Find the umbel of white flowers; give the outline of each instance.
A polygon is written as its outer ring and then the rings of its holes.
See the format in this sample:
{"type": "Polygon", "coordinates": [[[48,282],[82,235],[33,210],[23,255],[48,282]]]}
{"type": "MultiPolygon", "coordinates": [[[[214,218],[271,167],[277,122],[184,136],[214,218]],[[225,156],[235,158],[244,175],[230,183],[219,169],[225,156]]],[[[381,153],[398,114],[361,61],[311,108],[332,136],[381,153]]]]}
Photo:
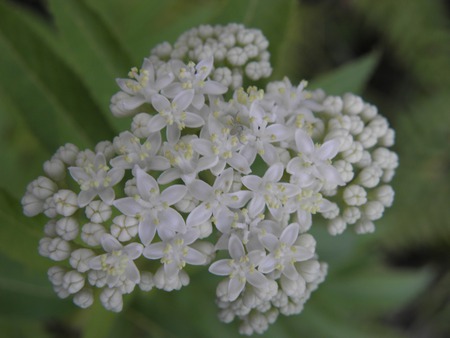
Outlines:
{"type": "Polygon", "coordinates": [[[217,302],[222,322],[240,321],[241,334],[263,333],[279,314],[290,315],[301,312],[305,302],[326,276],[327,265],[319,261],[315,251],[316,241],[308,232],[313,223],[313,216],[326,218],[330,235],[341,234],[350,224],[357,233],[374,232],[374,223],[392,203],[394,195],[390,183],[398,163],[397,155],[387,148],[394,144],[394,132],[376,108],[355,95],[327,96],[322,90],[308,91],[304,80],[295,86],[286,78],[268,83],[265,90],[254,87],[242,88],[242,84],[269,76],[271,72],[267,41],[260,31],[232,24],[225,26],[201,26],[184,33],[172,46],[167,42],[155,47],[140,69],[132,68],[128,78],[116,80],[121,90],[111,99],[111,110],[115,116],[133,116],[130,129],[119,134],[114,140],[100,142],[94,149],[79,150],[73,143],[62,146],[44,166],[45,175],[30,183],[22,200],[24,213],[29,217],[42,213],[49,218],[39,245],[39,253],[59,263],[47,271],[58,297],[73,296],[74,303],[83,308],[91,306],[95,287],[101,289],[100,301],[107,310],[122,311],[122,296],[132,292],[137,285],[143,292],[156,288],[168,291],[177,290],[189,283],[188,265],[206,265],[211,274],[223,277],[217,288],[217,302]],[[222,259],[214,259],[220,250],[222,259]]]}

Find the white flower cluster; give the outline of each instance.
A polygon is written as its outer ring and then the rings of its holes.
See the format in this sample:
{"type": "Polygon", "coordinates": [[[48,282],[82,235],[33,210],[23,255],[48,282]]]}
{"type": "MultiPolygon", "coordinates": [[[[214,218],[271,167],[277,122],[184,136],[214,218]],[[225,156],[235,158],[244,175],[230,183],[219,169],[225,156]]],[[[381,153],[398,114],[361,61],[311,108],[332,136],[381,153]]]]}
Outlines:
{"type": "Polygon", "coordinates": [[[133,116],[131,127],[110,141],[100,142],[93,150],[80,150],[70,143],[62,147],[44,165],[45,175],[30,183],[22,200],[24,212],[28,217],[43,213],[49,218],[39,245],[39,254],[61,263],[49,269],[49,277],[59,297],[73,296],[74,303],[83,308],[91,306],[95,287],[101,289],[100,300],[106,309],[119,312],[123,306],[122,295],[132,292],[137,285],[145,292],[154,287],[168,291],[177,290],[189,283],[188,265],[209,265],[209,273],[225,277],[216,288],[221,321],[241,320],[241,334],[263,333],[280,313],[286,315],[299,314],[310,295],[325,278],[327,265],[318,261],[315,239],[307,232],[313,224],[312,215],[319,214],[329,220],[329,233],[340,234],[348,224],[354,224],[358,233],[373,232],[373,224],[392,203],[393,191],[389,184],[397,164],[397,155],[386,148],[393,144],[393,131],[373,107],[350,93],[341,97],[327,96],[320,90],[312,92],[305,89],[305,80],[295,87],[288,79],[269,83],[265,91],[254,87],[240,88],[244,74],[251,79],[269,76],[267,41],[260,31],[234,24],[226,26],[202,26],[183,34],[173,46],[166,43],[155,48],[140,70],[132,68],[127,79],[118,79],[120,91],[112,97],[111,110],[116,116],[133,116]]]}

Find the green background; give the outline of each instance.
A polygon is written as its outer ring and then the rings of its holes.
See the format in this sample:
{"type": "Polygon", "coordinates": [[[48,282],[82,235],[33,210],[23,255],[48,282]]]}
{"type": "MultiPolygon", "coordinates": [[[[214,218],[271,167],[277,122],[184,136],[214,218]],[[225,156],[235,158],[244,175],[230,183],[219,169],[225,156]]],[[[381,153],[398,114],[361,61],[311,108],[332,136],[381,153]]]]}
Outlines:
{"type": "Polygon", "coordinates": [[[203,269],[191,270],[191,284],[178,292],[153,291],[147,294],[137,291],[125,297],[125,309],[120,315],[107,312],[96,301],[91,309],[81,311],[68,300],[57,299],[45,274],[51,262],[37,255],[37,247],[44,223],[40,218],[29,219],[21,215],[20,199],[28,183],[42,173],[42,165],[60,145],[70,141],[83,148],[112,137],[129,126],[130,120],[113,118],[109,111],[109,98],[118,90],[114,78],[125,76],[131,66],[139,66],[154,45],[164,41],[173,42],[184,31],[197,25],[236,22],[261,29],[269,39],[274,71],[272,79],[281,79],[285,74],[295,83],[306,78],[314,89],[320,87],[332,94],[355,92],[377,106],[396,131],[395,151],[399,153],[400,165],[393,183],[396,194],[394,206],[378,221],[376,234],[357,236],[350,231],[336,238],[329,236],[319,224],[314,228],[320,259],[329,263],[329,275],[305,306],[303,313],[292,317],[280,317],[263,337],[353,338],[370,337],[446,337],[450,336],[450,118],[450,4],[443,0],[339,0],[335,1],[247,0],[184,1],[176,0],[50,0],[42,7],[19,6],[11,1],[0,1],[0,337],[91,337],[238,337],[236,325],[223,324],[217,320],[214,297],[217,280],[203,269]]]}

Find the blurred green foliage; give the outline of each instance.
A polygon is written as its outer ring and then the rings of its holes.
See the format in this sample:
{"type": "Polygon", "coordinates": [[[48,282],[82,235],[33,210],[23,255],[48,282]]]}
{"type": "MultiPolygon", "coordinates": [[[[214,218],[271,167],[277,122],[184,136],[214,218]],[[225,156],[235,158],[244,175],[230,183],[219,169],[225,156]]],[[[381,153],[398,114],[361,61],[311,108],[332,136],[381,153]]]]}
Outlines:
{"type": "Polygon", "coordinates": [[[193,271],[191,284],[179,292],[134,293],[126,298],[125,310],[120,314],[109,313],[97,303],[89,310],[79,310],[68,301],[56,298],[45,276],[51,263],[39,256],[36,249],[42,231],[41,220],[22,217],[19,202],[28,182],[42,173],[42,164],[62,143],[71,142],[86,148],[128,127],[130,121],[113,118],[109,112],[109,99],[117,90],[114,79],[125,75],[128,69],[139,64],[155,44],[167,40],[173,42],[183,31],[200,24],[238,22],[261,29],[269,39],[275,79],[288,75],[293,83],[307,77],[312,87],[321,87],[331,93],[357,92],[379,107],[382,114],[387,116],[397,133],[396,149],[401,159],[395,182],[396,203],[379,222],[376,235],[356,236],[350,232],[333,239],[320,227],[314,230],[321,259],[329,263],[329,275],[298,317],[281,318],[264,336],[271,337],[435,337],[449,337],[450,292],[450,5],[443,0],[339,0],[335,1],[207,0],[184,1],[180,0],[48,0],[45,9],[49,15],[40,15],[11,1],[0,0],[0,151],[2,158],[0,174],[0,324],[2,337],[236,337],[236,326],[219,323],[213,298],[217,279],[200,270],[193,271]]]}

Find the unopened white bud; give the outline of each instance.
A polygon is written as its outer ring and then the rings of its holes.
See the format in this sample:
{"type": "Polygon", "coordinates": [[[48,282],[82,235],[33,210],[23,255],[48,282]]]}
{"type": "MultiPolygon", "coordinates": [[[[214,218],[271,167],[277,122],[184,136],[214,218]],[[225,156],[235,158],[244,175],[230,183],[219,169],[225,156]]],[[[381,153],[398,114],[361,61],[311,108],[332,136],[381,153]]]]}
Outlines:
{"type": "Polygon", "coordinates": [[[70,296],[70,292],[65,288],[61,285],[56,285],[58,286],[54,286],[53,288],[56,294],[59,298],[64,299],[70,296]]]}
{"type": "Polygon", "coordinates": [[[377,141],[377,137],[374,131],[371,127],[368,126],[363,129],[363,131],[357,136],[357,140],[362,144],[365,149],[373,147],[376,143],[377,141]]]}
{"type": "Polygon", "coordinates": [[[369,220],[373,221],[378,219],[382,217],[384,211],[384,207],[382,203],[378,201],[369,201],[364,207],[364,211],[365,217],[369,220]]]}
{"type": "Polygon", "coordinates": [[[361,211],[356,207],[348,207],[346,208],[345,208],[342,214],[343,219],[346,223],[350,224],[354,224],[355,222],[361,218],[361,211]]]}
{"type": "Polygon", "coordinates": [[[381,146],[388,147],[393,146],[395,142],[395,132],[393,129],[389,128],[388,129],[384,135],[384,136],[379,139],[378,141],[381,146]]]}
{"type": "Polygon", "coordinates": [[[100,241],[101,237],[106,231],[104,227],[100,224],[96,223],[88,223],[84,225],[83,225],[81,233],[81,239],[87,244],[91,246],[95,246],[100,245],[100,241]]]}
{"type": "Polygon", "coordinates": [[[342,217],[337,217],[329,221],[327,228],[329,234],[334,236],[337,235],[342,234],[346,228],[347,225],[345,221],[342,217]]]}
{"type": "Polygon", "coordinates": [[[63,268],[59,266],[53,266],[48,269],[48,273],[47,273],[49,280],[54,286],[58,286],[63,284],[63,278],[66,272],[67,271],[63,268]]]}
{"type": "Polygon", "coordinates": [[[296,245],[303,247],[310,250],[312,252],[314,252],[316,247],[316,241],[312,235],[308,234],[302,234],[297,238],[296,242],[295,240],[296,245]]]}
{"type": "Polygon", "coordinates": [[[384,172],[381,180],[385,183],[389,183],[393,178],[395,174],[395,170],[391,169],[387,169],[389,170],[385,170],[384,172]]]}
{"type": "Polygon", "coordinates": [[[95,151],[97,154],[100,153],[104,155],[107,161],[108,161],[116,155],[115,150],[113,144],[109,141],[100,141],[95,147],[95,151]]]}
{"type": "Polygon", "coordinates": [[[372,130],[374,134],[377,138],[381,138],[382,137],[387,133],[389,126],[387,119],[383,117],[378,115],[371,121],[368,125],[372,130]]]}
{"type": "Polygon", "coordinates": [[[85,279],[83,275],[77,271],[73,270],[66,273],[63,278],[63,282],[62,286],[66,289],[67,289],[69,293],[73,294],[78,292],[79,291],[83,288],[85,283],[85,279]]]}
{"type": "Polygon", "coordinates": [[[363,111],[364,105],[364,103],[361,97],[355,95],[350,93],[348,93],[343,96],[343,101],[344,105],[343,110],[346,113],[350,115],[354,115],[359,114],[363,111]]]}
{"type": "Polygon", "coordinates": [[[353,166],[348,162],[344,160],[340,160],[333,162],[333,166],[337,169],[342,179],[345,183],[350,182],[353,178],[354,177],[353,166]]]}
{"type": "Polygon", "coordinates": [[[258,48],[254,45],[253,44],[249,44],[244,47],[245,54],[246,53],[249,59],[250,58],[256,58],[258,56],[259,52],[258,48]]]}
{"type": "Polygon", "coordinates": [[[140,273],[140,279],[139,286],[142,291],[150,291],[154,286],[153,278],[153,274],[149,272],[145,271],[144,271],[140,273]]]}
{"type": "Polygon", "coordinates": [[[52,241],[52,238],[47,237],[43,237],[45,238],[40,239],[38,249],[39,254],[44,257],[48,257],[50,256],[50,252],[49,247],[52,241]]]}
{"type": "Polygon", "coordinates": [[[357,182],[361,184],[364,187],[368,188],[372,188],[378,185],[380,181],[380,179],[383,173],[382,169],[376,165],[372,165],[363,169],[359,174],[357,178],[357,182]]]}
{"type": "Polygon", "coordinates": [[[94,258],[95,254],[92,250],[83,248],[75,250],[71,253],[71,254],[69,262],[72,267],[73,268],[82,273],[86,272],[90,269],[89,265],[89,261],[93,256],[94,258]]]}
{"type": "Polygon", "coordinates": [[[365,190],[361,186],[357,185],[351,185],[347,187],[346,187],[344,191],[343,196],[345,203],[351,206],[359,206],[365,204],[367,201],[367,194],[365,190]]]}
{"type": "Polygon", "coordinates": [[[361,158],[359,161],[355,163],[355,166],[359,168],[364,168],[370,166],[372,162],[372,158],[370,152],[366,150],[364,150],[361,158]]]}
{"type": "Polygon", "coordinates": [[[306,284],[304,279],[300,276],[294,280],[292,280],[282,275],[280,279],[281,288],[288,296],[293,297],[301,295],[305,292],[306,284]]]}
{"type": "Polygon", "coordinates": [[[45,200],[45,201],[43,205],[44,213],[48,218],[54,218],[58,215],[56,211],[56,204],[54,200],[53,196],[50,197],[45,200]]]}
{"type": "Polygon", "coordinates": [[[356,141],[351,144],[351,145],[349,149],[342,152],[342,157],[347,161],[351,163],[355,163],[361,160],[363,153],[363,149],[364,149],[361,143],[356,141]]]}
{"type": "Polygon", "coordinates": [[[124,191],[127,196],[132,197],[133,197],[140,194],[139,193],[136,186],[136,180],[133,176],[133,178],[127,181],[126,180],[124,191]]]}
{"type": "Polygon", "coordinates": [[[151,54],[154,55],[158,56],[160,58],[164,58],[162,59],[169,57],[172,51],[172,47],[170,43],[166,42],[164,42],[159,44],[151,50],[151,54]]]}
{"type": "Polygon", "coordinates": [[[212,233],[213,231],[213,227],[211,222],[210,221],[206,221],[194,227],[198,230],[199,234],[199,236],[198,238],[200,239],[209,237],[212,233]]]}
{"type": "Polygon", "coordinates": [[[394,199],[394,191],[392,187],[388,185],[383,185],[385,186],[381,186],[374,191],[377,200],[381,203],[386,207],[391,207],[394,199]]]}
{"type": "Polygon", "coordinates": [[[232,82],[232,73],[230,69],[225,67],[220,67],[216,69],[215,69],[212,76],[213,80],[219,82],[224,85],[228,87],[232,82]]]}
{"type": "Polygon", "coordinates": [[[46,177],[42,176],[39,177],[34,181],[30,184],[32,194],[36,196],[38,198],[42,200],[44,200],[51,196],[56,192],[58,188],[57,186],[53,181],[46,177]]]}
{"type": "Polygon", "coordinates": [[[91,222],[96,223],[101,223],[106,222],[110,218],[112,214],[112,210],[110,206],[100,200],[96,200],[89,203],[86,207],[85,212],[86,216],[90,219],[91,222]]]}
{"type": "Polygon", "coordinates": [[[123,279],[125,280],[121,280],[119,286],[118,284],[119,290],[122,294],[127,294],[131,293],[134,289],[136,285],[137,284],[128,279],[123,279]]]}
{"type": "Polygon", "coordinates": [[[88,278],[89,284],[98,288],[101,288],[105,286],[107,281],[107,274],[105,271],[99,270],[89,270],[88,274],[88,278]]]}
{"type": "Polygon", "coordinates": [[[356,223],[355,228],[355,232],[358,234],[362,234],[373,233],[375,230],[375,226],[373,222],[369,220],[365,219],[362,219],[356,223]]]}
{"type": "Polygon", "coordinates": [[[68,143],[63,146],[60,147],[57,151],[55,155],[58,158],[68,165],[74,165],[77,156],[79,151],[78,147],[73,144],[68,143]]]}
{"type": "Polygon", "coordinates": [[[364,121],[369,121],[376,117],[378,114],[378,110],[376,106],[369,104],[365,104],[362,113],[361,111],[361,116],[364,121]]]}
{"type": "Polygon", "coordinates": [[[90,307],[93,303],[94,299],[93,294],[93,292],[91,288],[85,288],[73,296],[73,303],[79,307],[84,309],[90,307]]]}
{"type": "Polygon", "coordinates": [[[53,197],[57,213],[64,216],[70,216],[74,214],[78,210],[79,206],[78,207],[77,195],[73,191],[64,189],[58,191],[53,197]]]}
{"type": "Polygon", "coordinates": [[[60,181],[64,179],[66,175],[66,167],[64,163],[59,159],[58,158],[54,158],[45,162],[44,163],[43,168],[45,173],[51,178],[56,181],[60,181]]]}
{"type": "Polygon", "coordinates": [[[66,217],[59,219],[56,223],[56,227],[55,229],[57,234],[65,240],[68,241],[74,240],[77,236],[79,231],[79,226],[77,220],[71,217],[66,217]]]}
{"type": "Polygon", "coordinates": [[[31,193],[26,193],[22,199],[21,198],[21,203],[23,208],[23,212],[26,216],[31,217],[35,216],[39,214],[44,211],[44,201],[41,200],[31,193]]]}
{"type": "Polygon", "coordinates": [[[61,238],[57,237],[57,238],[52,239],[48,246],[49,258],[55,261],[61,261],[66,259],[70,256],[71,250],[69,243],[61,238]]]}
{"type": "Polygon", "coordinates": [[[150,136],[150,133],[148,128],[148,124],[151,119],[150,115],[146,113],[140,113],[135,116],[134,116],[131,127],[131,132],[139,138],[146,138],[150,136]]]}
{"type": "Polygon", "coordinates": [[[332,219],[338,216],[340,210],[339,209],[338,205],[335,203],[330,203],[328,207],[323,211],[320,211],[322,216],[327,219],[332,219]]]}
{"type": "Polygon", "coordinates": [[[105,288],[100,295],[100,300],[105,309],[115,312],[119,312],[121,311],[123,307],[123,303],[122,294],[117,288],[105,288]]]}
{"type": "Polygon", "coordinates": [[[270,65],[270,63],[263,61],[257,62],[253,61],[253,62],[248,63],[245,68],[245,72],[246,76],[252,80],[256,81],[262,78],[265,78],[271,75],[272,69],[270,65]]]}
{"type": "Polygon", "coordinates": [[[343,129],[347,131],[347,134],[350,130],[352,125],[350,116],[344,115],[343,116],[339,116],[335,118],[330,119],[328,123],[329,130],[330,129],[343,129]]]}
{"type": "Polygon", "coordinates": [[[341,112],[343,108],[343,103],[342,99],[338,96],[328,96],[322,103],[324,107],[324,111],[332,115],[335,115],[341,112]]]}
{"type": "Polygon", "coordinates": [[[56,220],[53,219],[46,223],[46,224],[44,227],[44,233],[48,236],[52,237],[56,237],[57,236],[56,227],[56,220]]]}
{"type": "Polygon", "coordinates": [[[227,53],[227,59],[230,64],[234,66],[241,66],[245,64],[247,62],[248,58],[244,50],[240,47],[232,47],[227,53]]]}
{"type": "Polygon", "coordinates": [[[210,264],[215,257],[215,248],[213,244],[205,241],[197,241],[192,244],[191,243],[191,247],[202,253],[206,258],[206,260],[205,265],[210,264]]]}
{"type": "Polygon", "coordinates": [[[112,235],[120,241],[125,242],[123,241],[128,241],[136,236],[138,232],[138,226],[139,222],[136,218],[128,216],[123,215],[119,215],[113,219],[113,223],[110,230],[112,235]]]}
{"type": "Polygon", "coordinates": [[[377,148],[372,152],[373,161],[379,165],[382,169],[395,169],[398,165],[398,158],[397,154],[385,148],[377,148]]]}
{"type": "Polygon", "coordinates": [[[313,259],[311,259],[306,261],[300,262],[296,264],[297,269],[300,274],[305,280],[308,283],[312,282],[317,279],[317,277],[320,273],[320,265],[318,261],[313,259]]]}
{"type": "Polygon", "coordinates": [[[353,116],[349,116],[351,122],[350,131],[351,134],[354,135],[360,134],[363,131],[364,127],[364,123],[358,115],[351,115],[353,116]]]}

